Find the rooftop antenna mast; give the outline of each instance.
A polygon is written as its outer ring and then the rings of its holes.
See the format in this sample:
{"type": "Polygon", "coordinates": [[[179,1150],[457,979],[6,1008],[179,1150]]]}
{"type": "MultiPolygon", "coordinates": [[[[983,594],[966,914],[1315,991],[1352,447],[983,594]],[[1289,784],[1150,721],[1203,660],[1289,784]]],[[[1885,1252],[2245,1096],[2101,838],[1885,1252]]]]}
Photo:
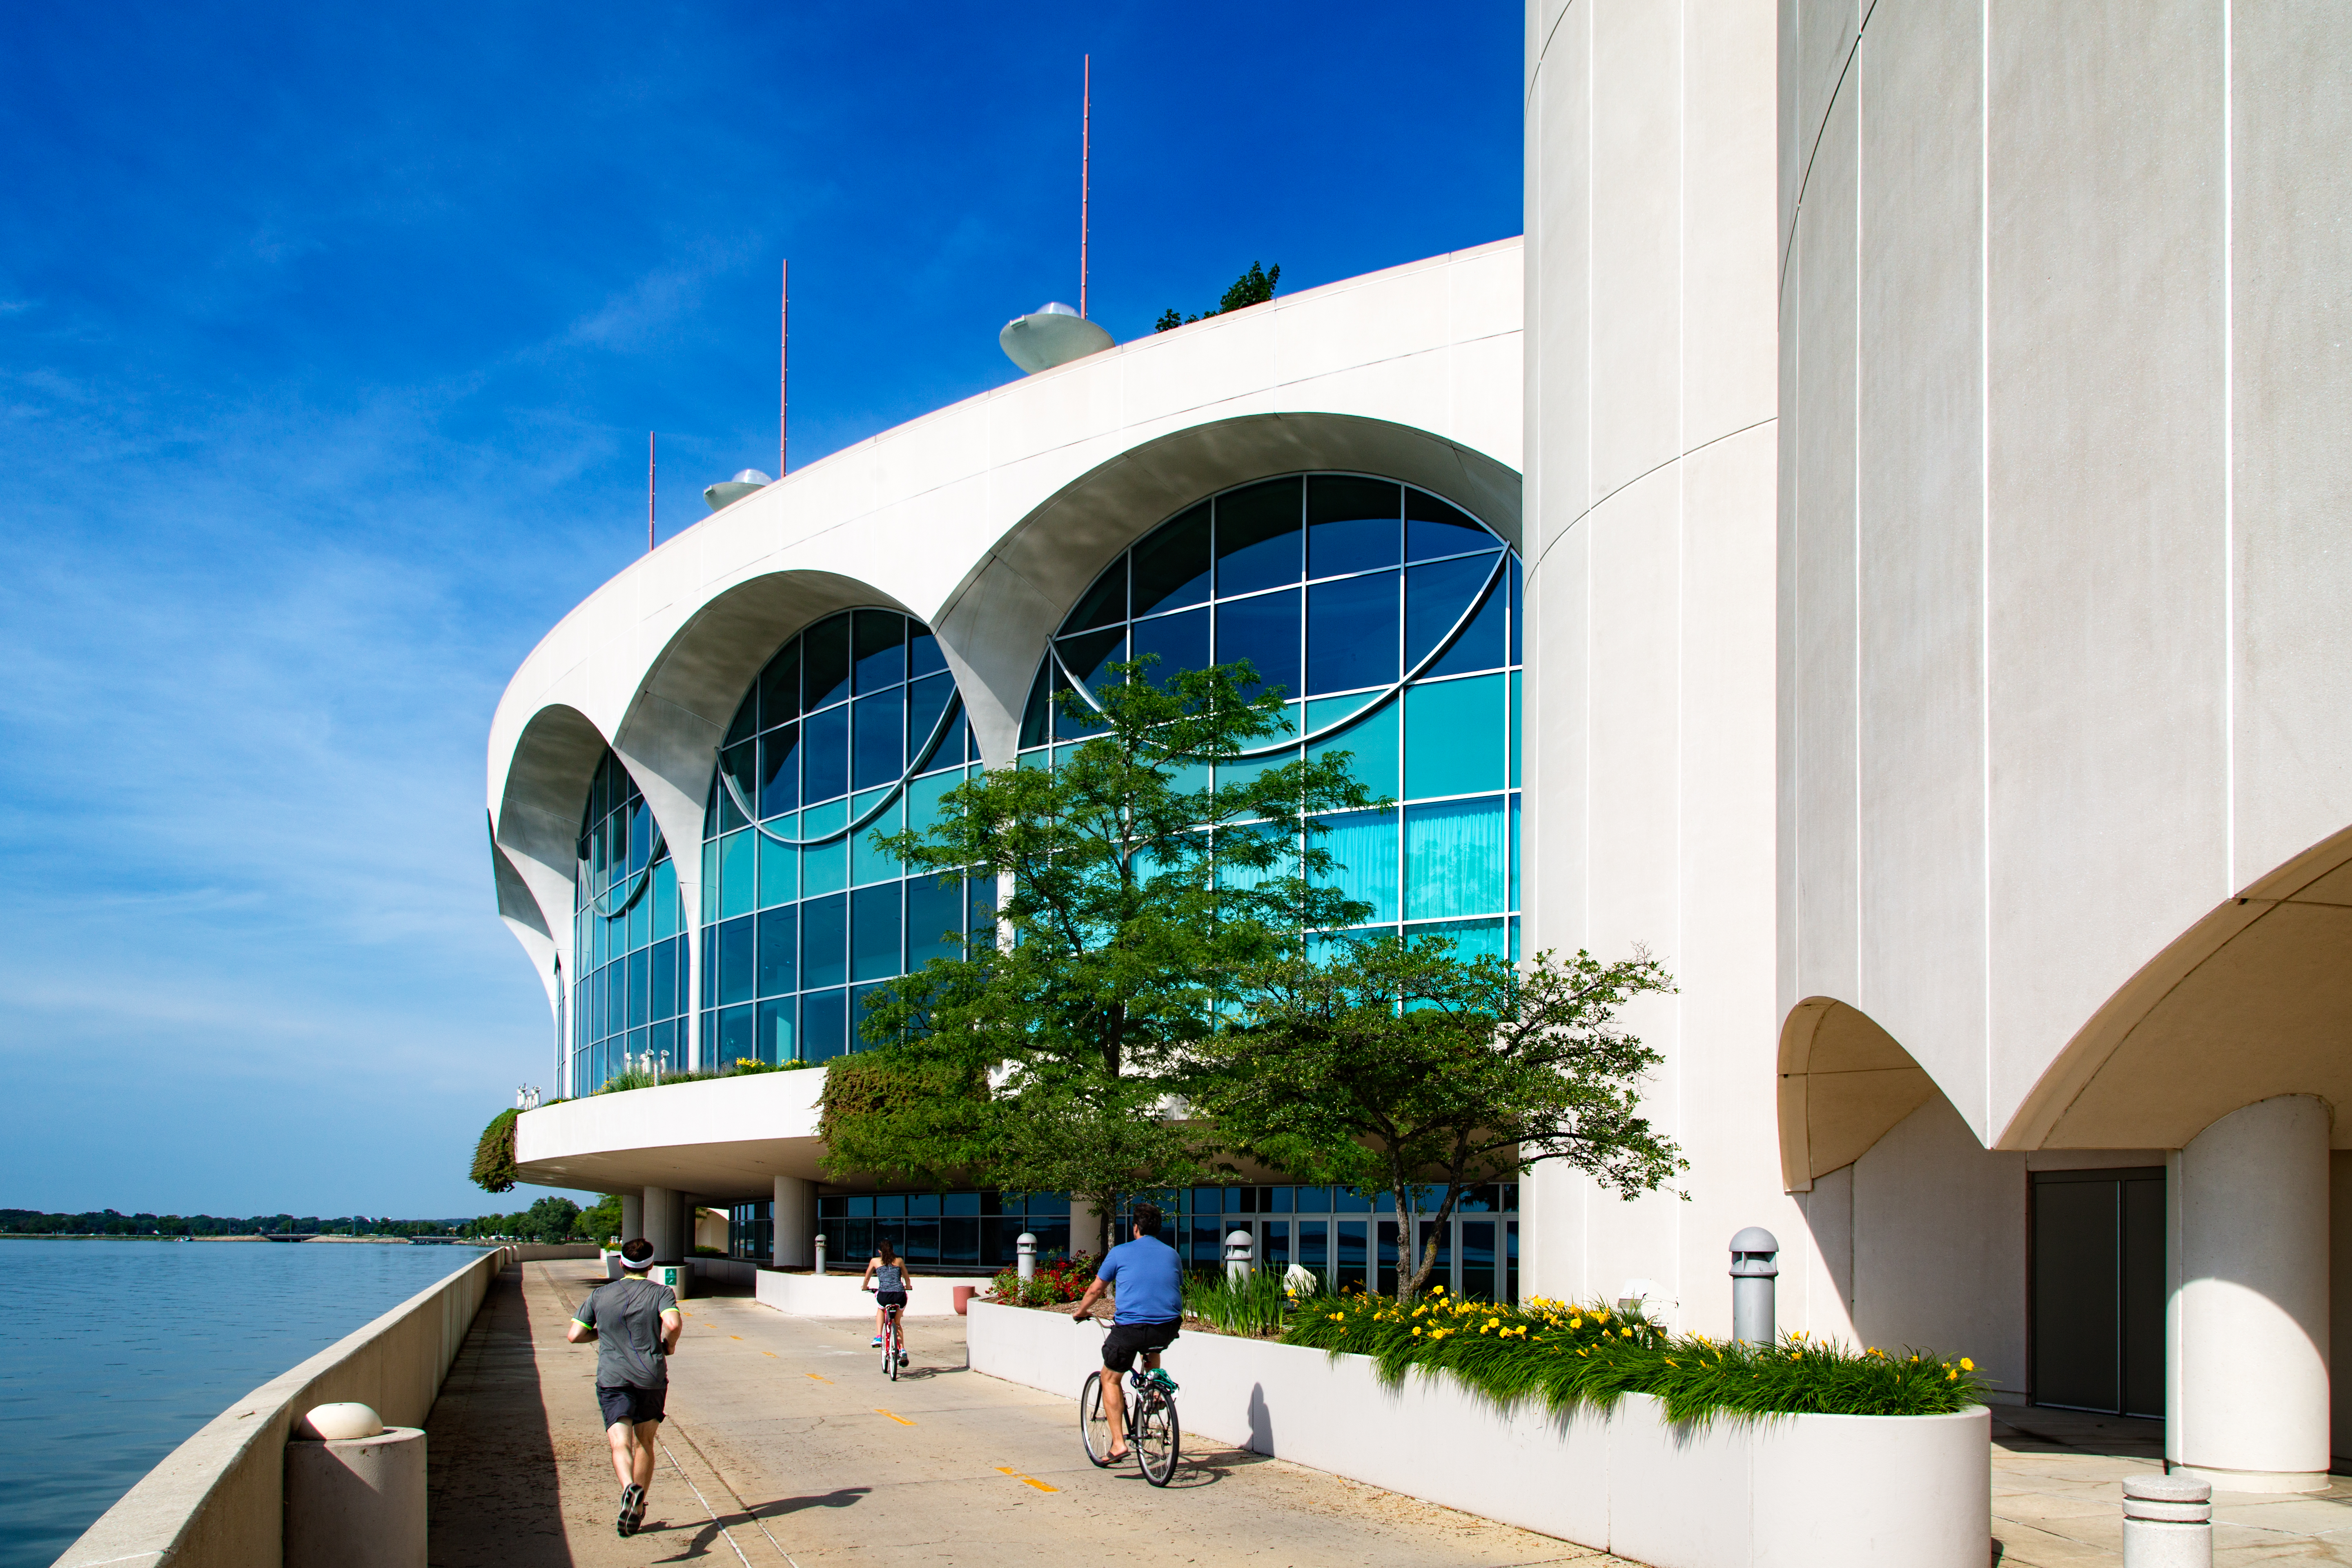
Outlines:
{"type": "Polygon", "coordinates": [[[788,394],[789,300],[789,261],[787,258],[782,263],[781,294],[779,409],[779,449],[777,477],[780,480],[786,474],[788,394]]]}
{"type": "Polygon", "coordinates": [[[1082,108],[1081,266],[1079,315],[1083,320],[1088,316],[1088,243],[1090,177],[1090,53],[1084,57],[1082,108]]]}
{"type": "Polygon", "coordinates": [[[649,430],[648,440],[647,522],[647,549],[650,553],[656,546],[656,434],[649,430]]]}

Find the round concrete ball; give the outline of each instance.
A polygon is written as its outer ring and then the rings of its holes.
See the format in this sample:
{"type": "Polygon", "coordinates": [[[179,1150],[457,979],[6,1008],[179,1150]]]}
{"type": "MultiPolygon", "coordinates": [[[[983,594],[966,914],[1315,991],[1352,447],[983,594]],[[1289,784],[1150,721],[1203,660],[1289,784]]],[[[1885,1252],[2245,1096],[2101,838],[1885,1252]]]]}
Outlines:
{"type": "Polygon", "coordinates": [[[387,1428],[373,1407],[360,1403],[332,1403],[313,1407],[298,1426],[297,1436],[333,1441],[372,1437],[383,1434],[387,1428]]]}

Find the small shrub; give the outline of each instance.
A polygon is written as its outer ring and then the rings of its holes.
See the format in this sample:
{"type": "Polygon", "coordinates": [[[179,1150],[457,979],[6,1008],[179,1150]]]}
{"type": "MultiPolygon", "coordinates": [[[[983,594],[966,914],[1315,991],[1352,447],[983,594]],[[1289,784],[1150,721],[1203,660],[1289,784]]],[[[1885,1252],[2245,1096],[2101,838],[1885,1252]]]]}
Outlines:
{"type": "Polygon", "coordinates": [[[1970,1360],[1945,1361],[1924,1350],[1891,1354],[1790,1334],[1769,1345],[1725,1344],[1699,1335],[1675,1335],[1597,1303],[1581,1305],[1535,1299],[1519,1308],[1446,1298],[1441,1289],[1412,1308],[1360,1293],[1321,1300],[1292,1320],[1286,1342],[1374,1357],[1382,1380],[1394,1384],[1411,1365],[1443,1371],[1504,1405],[1536,1398],[1556,1411],[1585,1404],[1605,1410],[1628,1392],[1657,1395],[1674,1422],[1807,1413],[1876,1415],[1946,1415],[1979,1402],[1984,1389],[1970,1360]]]}
{"type": "Polygon", "coordinates": [[[1022,1289],[1016,1268],[1002,1269],[992,1281],[992,1298],[1003,1304],[1043,1307],[1076,1302],[1093,1282],[1097,1260],[1093,1255],[1082,1254],[1073,1258],[1040,1259],[1026,1290],[1022,1289]]]}
{"type": "Polygon", "coordinates": [[[1295,1300],[1279,1275],[1259,1269],[1236,1281],[1217,1271],[1188,1276],[1183,1284],[1183,1308],[1187,1317],[1197,1318],[1223,1333],[1251,1337],[1270,1337],[1282,1333],[1295,1300]]]}

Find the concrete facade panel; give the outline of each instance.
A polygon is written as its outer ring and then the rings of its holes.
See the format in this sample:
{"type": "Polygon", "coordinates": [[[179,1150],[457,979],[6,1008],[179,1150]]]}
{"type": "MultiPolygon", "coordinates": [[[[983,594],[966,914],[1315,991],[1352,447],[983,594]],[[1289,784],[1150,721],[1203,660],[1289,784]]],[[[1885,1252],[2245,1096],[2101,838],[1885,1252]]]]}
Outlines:
{"type": "Polygon", "coordinates": [[[1985,1141],[1985,1121],[1984,711],[1981,651],[1984,529],[1979,25],[1975,5],[1913,3],[1875,11],[1847,82],[1862,109],[1858,221],[1857,483],[1861,528],[1858,602],[1858,948],[1854,1002],[1908,1048],[1985,1141]]]}
{"type": "Polygon", "coordinates": [[[1771,199],[1773,144],[1755,132],[1774,114],[1774,16],[1764,7],[1686,4],[1683,18],[1685,121],[1680,224],[1683,256],[1679,328],[1683,402],[1679,416],[1680,447],[1686,451],[1773,419],[1776,409],[1778,358],[1774,288],[1776,259],[1771,199]]]}
{"type": "Polygon", "coordinates": [[[1994,1060],[1990,1122],[2000,1127],[2062,1047],[2110,992],[2227,892],[2226,824],[2222,267],[2221,13],[2175,6],[2115,12],[2053,4],[2000,15],[1990,58],[1990,363],[1991,878],[1994,1060]]]}
{"type": "Polygon", "coordinates": [[[1596,5],[1592,26],[1592,75],[1597,111],[1591,121],[1591,353],[1594,384],[1609,390],[1591,403],[1593,498],[1596,502],[1671,459],[1681,448],[1680,344],[1682,300],[1683,20],[1679,8],[1635,2],[1596,5]]]}
{"type": "Polygon", "coordinates": [[[1591,5],[1574,8],[1549,37],[1548,49],[1538,69],[1527,118],[1528,244],[1531,259],[1526,276],[1528,321],[1539,338],[1526,353],[1527,479],[1528,512],[1543,520],[1528,550],[1530,567],[1583,515],[1591,500],[1590,296],[1591,113],[1591,5]]]}
{"type": "Polygon", "coordinates": [[[2231,439],[2232,725],[2233,890],[2352,821],[2352,727],[2326,716],[2341,712],[2346,669],[2352,668],[2352,552],[2344,523],[2352,514],[2352,445],[2344,438],[2344,410],[2352,405],[2352,227],[2344,216],[2352,209],[2352,87],[2342,64],[2352,53],[2352,16],[2338,7],[2240,6],[2232,13],[2231,101],[2231,439]]]}
{"type": "Polygon", "coordinates": [[[1787,612],[1794,626],[1791,678],[1799,696],[1781,765],[1792,772],[1800,804],[1791,847],[1797,905],[1796,993],[1780,997],[1784,1009],[1807,994],[1852,998],[1858,989],[1857,658],[1856,376],[1856,223],[1857,110],[1851,96],[1840,100],[1822,137],[1797,238],[1795,265],[1796,400],[1794,523],[1785,542],[1793,554],[1793,584],[1787,612]]]}

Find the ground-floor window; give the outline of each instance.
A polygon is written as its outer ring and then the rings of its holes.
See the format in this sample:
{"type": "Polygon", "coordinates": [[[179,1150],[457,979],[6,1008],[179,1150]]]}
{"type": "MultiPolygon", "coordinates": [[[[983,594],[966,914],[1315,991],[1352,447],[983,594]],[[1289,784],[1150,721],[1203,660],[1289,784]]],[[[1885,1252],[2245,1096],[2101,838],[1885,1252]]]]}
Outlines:
{"type": "Polygon", "coordinates": [[[773,1226],[772,1201],[734,1205],[730,1211],[729,1242],[728,1250],[730,1257],[767,1261],[772,1257],[773,1226]]]}
{"type": "Polygon", "coordinates": [[[1039,1258],[1066,1256],[1071,1247],[1068,1196],[1062,1193],[1030,1194],[965,1191],[924,1193],[836,1194],[819,1197],[819,1231],[826,1237],[828,1258],[843,1268],[861,1268],[885,1238],[915,1270],[993,1272],[1016,1263],[1018,1237],[1025,1231],[1035,1236],[1039,1258]]]}
{"type": "MultiPolygon", "coordinates": [[[[1281,1273],[1296,1264],[1317,1273],[1329,1290],[1369,1289],[1392,1294],[1398,1285],[1400,1224],[1392,1197],[1369,1200],[1345,1188],[1297,1185],[1197,1187],[1151,1195],[1166,1215],[1163,1237],[1176,1246],[1189,1268],[1198,1270],[1223,1267],[1224,1237],[1236,1229],[1251,1234],[1257,1265],[1281,1273]]],[[[1427,1188],[1418,1196],[1420,1241],[1437,1240],[1437,1258],[1431,1281],[1454,1294],[1480,1300],[1517,1300],[1518,1293],[1519,1221],[1517,1184],[1487,1184],[1472,1188],[1442,1227],[1430,1218],[1444,1194],[1427,1188]]]]}

